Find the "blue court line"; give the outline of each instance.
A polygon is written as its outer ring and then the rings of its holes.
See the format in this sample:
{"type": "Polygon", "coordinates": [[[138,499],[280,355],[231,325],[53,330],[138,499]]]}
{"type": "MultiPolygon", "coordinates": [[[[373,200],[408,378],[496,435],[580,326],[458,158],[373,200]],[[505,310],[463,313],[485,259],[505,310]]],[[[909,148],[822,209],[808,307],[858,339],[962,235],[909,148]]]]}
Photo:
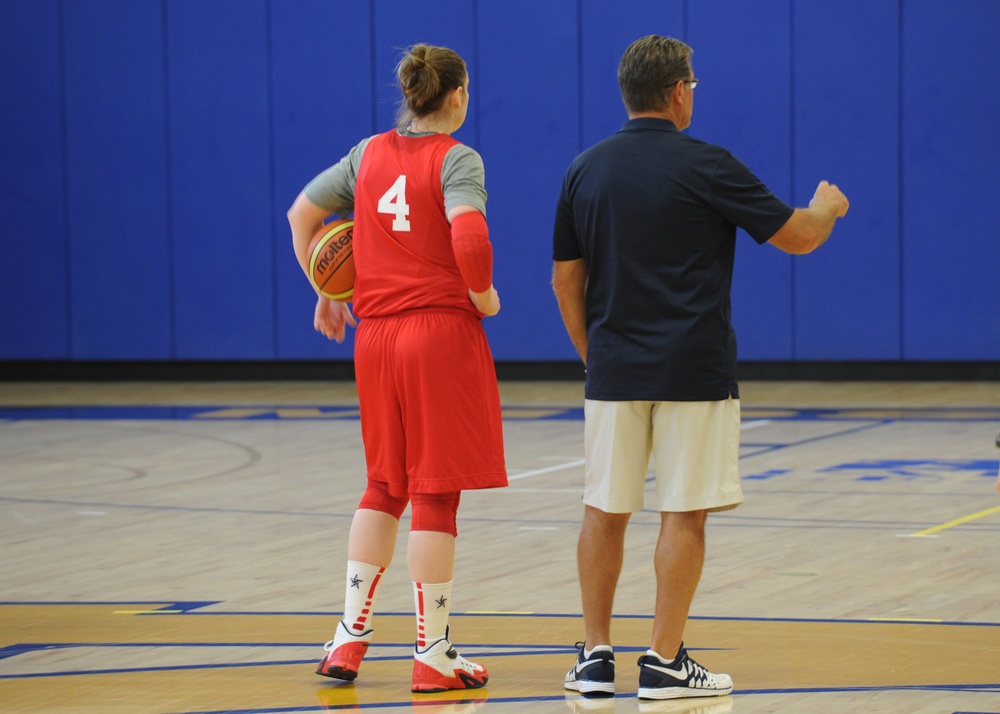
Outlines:
{"type": "MultiPolygon", "coordinates": [[[[0,681],[117,674],[135,674],[172,671],[218,670],[253,667],[286,666],[315,666],[316,658],[309,659],[267,660],[252,662],[244,662],[128,667],[82,670],[70,670],[14,674],[0,674],[0,681]]],[[[518,645],[522,649],[506,652],[480,652],[479,647],[495,647],[492,645],[479,644],[474,646],[466,646],[466,653],[477,658],[552,655],[572,655],[578,648],[568,646],[545,649],[524,649],[525,645],[518,645]]],[[[411,661],[413,656],[409,650],[414,646],[412,642],[399,644],[391,643],[384,646],[407,648],[407,653],[398,655],[366,656],[364,661],[411,661]]],[[[126,646],[165,647],[165,643],[147,643],[143,645],[122,645],[108,644],[94,645],[71,643],[64,646],[50,644],[37,647],[35,651],[84,647],[113,647],[126,646]]],[[[204,645],[186,645],[193,647],[206,647],[247,646],[244,644],[209,643],[204,645]]],[[[318,647],[317,643],[311,643],[309,647],[318,647]]],[[[300,645],[282,645],[287,647],[300,645]]]]}
{"type": "MultiPolygon", "coordinates": [[[[927,626],[943,626],[1000,627],[1000,622],[934,621],[899,619],[863,619],[784,617],[710,616],[691,615],[688,620],[750,622],[794,622],[820,624],[916,625],[927,626]]],[[[207,617],[225,616],[256,617],[266,616],[271,617],[294,616],[341,617],[343,613],[338,611],[221,611],[201,612],[193,611],[177,614],[186,616],[207,617]]],[[[528,612],[524,613],[488,612],[472,612],[451,613],[451,617],[529,618],[582,619],[582,615],[573,613],[528,612]]],[[[0,602],[0,606],[7,605],[42,605],[61,604],[88,605],[93,603],[0,602]]],[[[652,614],[614,614],[615,619],[630,619],[653,620],[652,614]]],[[[383,612],[379,616],[412,617],[413,612],[383,612]]],[[[491,644],[490,647],[521,647],[530,645],[509,645],[491,644]]],[[[154,616],[163,617],[150,612],[150,615],[134,614],[135,617],[154,616]]],[[[688,648],[693,651],[707,648],[688,648]]],[[[622,648],[626,652],[632,648],[622,648]]],[[[571,650],[576,651],[575,645],[571,650]]]]}
{"type": "MultiPolygon", "coordinates": [[[[269,661],[174,665],[77,670],[0,675],[0,681],[121,674],[138,674],[173,671],[223,670],[254,667],[291,666],[315,666],[316,658],[269,661]]],[[[774,689],[747,689],[738,691],[740,695],[860,691],[909,690],[950,690],[1000,692],[1000,682],[979,684],[947,684],[898,685],[876,686],[872,685],[835,687],[785,687],[774,689]]],[[[478,647],[493,647],[493,645],[479,645],[467,648],[468,654],[478,659],[496,657],[523,657],[557,655],[571,655],[576,651],[576,647],[560,647],[545,649],[514,650],[506,652],[481,652],[478,647]]],[[[398,655],[366,656],[366,661],[390,662],[395,661],[410,661],[413,655],[409,653],[398,655]]],[[[616,647],[617,652],[645,652],[645,648],[616,647]]],[[[92,645],[68,644],[64,648],[85,647],[92,645]]],[[[411,648],[412,643],[385,645],[411,648]]],[[[164,647],[164,643],[148,643],[148,647],[164,647]]],[[[698,652],[713,650],[720,648],[698,648],[698,652]]],[[[43,649],[63,649],[58,646],[48,646],[43,649]]],[[[106,647],[116,647],[120,645],[102,645],[106,647]]],[[[209,645],[219,647],[225,645],[209,645]]]]}
{"type": "MultiPolygon", "coordinates": [[[[0,674],[0,681],[95,675],[148,673],[154,672],[227,669],[272,666],[310,666],[315,664],[315,658],[304,660],[269,660],[253,662],[171,665],[43,672],[15,674],[0,674]]],[[[212,648],[235,647],[266,647],[271,649],[293,647],[318,647],[318,643],[173,643],[151,642],[147,643],[52,643],[32,645],[16,645],[4,649],[13,651],[9,657],[36,651],[82,648],[126,648],[165,647],[212,648]]],[[[478,659],[494,657],[561,655],[570,656],[578,651],[576,646],[481,644],[466,646],[467,654],[478,659]],[[483,652],[479,648],[508,649],[503,652],[483,652]]],[[[413,655],[409,651],[399,655],[366,655],[366,661],[410,661],[413,655]]],[[[621,647],[615,649],[621,653],[640,653],[645,651],[645,647],[621,647]]],[[[409,641],[404,643],[379,643],[385,647],[412,648],[413,644],[409,641]]],[[[732,648],[691,648],[691,651],[710,651],[727,650],[732,648]]]]}
{"type": "Polygon", "coordinates": [[[960,406],[944,407],[868,407],[804,408],[774,407],[756,405],[743,407],[742,412],[743,419],[754,420],[787,421],[791,420],[846,421],[862,421],[872,419],[892,421],[937,421],[941,420],[974,421],[1000,421],[1000,407],[964,407],[960,406]],[[771,414],[767,412],[785,412],[789,414],[771,414]],[[961,415],[955,418],[955,414],[961,415]]]}
{"type": "MultiPolygon", "coordinates": [[[[223,648],[231,647],[252,648],[301,648],[322,646],[322,642],[317,641],[303,642],[167,642],[161,641],[139,642],[105,642],[29,643],[0,648],[0,659],[7,653],[20,654],[38,650],[57,649],[88,648],[223,648]]],[[[575,645],[478,643],[474,645],[464,645],[470,648],[484,647],[503,650],[527,650],[519,654],[545,654],[578,653],[579,647],[575,645]]],[[[413,640],[402,642],[379,642],[378,647],[413,648],[413,640]]],[[[646,648],[639,646],[616,646],[616,651],[629,652],[644,652],[646,648]]],[[[688,651],[729,651],[734,648],[698,648],[690,647],[688,651]]],[[[402,658],[395,656],[381,656],[373,659],[393,660],[402,658]]],[[[497,652],[487,656],[499,656],[507,654],[497,652]]],[[[371,659],[366,655],[365,662],[371,659]]]]}
{"type": "Polygon", "coordinates": [[[0,407],[0,419],[17,420],[143,420],[252,421],[281,419],[278,411],[316,409],[317,416],[288,418],[295,421],[324,420],[339,418],[358,420],[358,406],[276,405],[251,405],[224,405],[204,406],[182,405],[173,406],[159,405],[119,405],[69,406],[22,406],[0,407]],[[259,414],[236,417],[219,418],[209,416],[225,410],[259,411],[259,414]]]}
{"type": "Polygon", "coordinates": [[[999,683],[936,685],[931,684],[923,685],[851,686],[833,687],[793,687],[770,689],[753,689],[734,691],[730,696],[816,693],[863,692],[892,691],[949,691],[993,693],[1000,693],[1000,681],[999,683]]]}
{"type": "MultiPolygon", "coordinates": [[[[276,714],[280,713],[351,710],[451,705],[474,702],[479,703],[505,704],[562,701],[577,698],[577,695],[553,695],[555,696],[485,697],[462,699],[434,700],[383,702],[366,704],[356,703],[337,705],[279,708],[230,709],[206,711],[188,711],[181,714],[276,714]]],[[[1000,685],[995,684],[979,685],[917,685],[845,687],[787,688],[747,690],[737,690],[728,696],[735,697],[782,694],[801,694],[854,692],[909,691],[981,692],[986,693],[1000,692],[1000,685]]],[[[618,694],[613,698],[624,701],[637,698],[632,694],[618,694]]],[[[989,712],[955,712],[952,714],[992,714],[989,712]]]]}
{"type": "MultiPolygon", "coordinates": [[[[96,405],[12,406],[0,407],[0,420],[142,420],[259,421],[263,420],[306,421],[339,419],[358,420],[358,406],[318,405],[230,404],[226,405],[96,405]],[[240,416],[223,416],[226,411],[257,412],[240,416]],[[307,410],[315,410],[316,415],[306,415],[307,410]]],[[[888,423],[901,420],[914,421],[1000,421],[1000,409],[991,407],[866,408],[798,408],[755,406],[744,409],[744,419],[765,419],[771,421],[863,421],[874,419],[888,423]],[[759,412],[766,415],[754,416],[759,412]]],[[[515,420],[559,420],[582,421],[585,415],[582,407],[556,407],[540,405],[502,405],[509,413],[504,418],[515,420]],[[517,416],[517,409],[535,413],[529,417],[517,416]]]]}
{"type": "MultiPolygon", "coordinates": [[[[999,627],[1000,622],[932,621],[906,619],[822,618],[790,617],[765,617],[690,615],[689,620],[729,622],[793,622],[819,624],[915,625],[926,626],[999,627]]],[[[202,611],[195,609],[189,609],[182,612],[158,614],[154,611],[147,614],[139,613],[131,614],[132,617],[164,617],[269,616],[273,617],[292,616],[340,617],[343,613],[338,611],[202,611]]],[[[0,601],[0,606],[120,606],[145,604],[137,601],[61,601],[57,602],[35,601],[0,601]]],[[[481,612],[452,612],[451,617],[480,617],[503,618],[525,617],[536,618],[578,618],[582,621],[582,615],[577,613],[559,613],[539,612],[523,613],[481,612]]],[[[653,614],[615,614],[614,619],[632,619],[653,620],[653,614]]],[[[380,616],[413,617],[412,611],[379,612],[380,616]]],[[[533,645],[492,644],[487,646],[496,648],[515,647],[529,647],[533,645]]],[[[225,601],[204,601],[201,607],[219,604],[225,601]]],[[[146,601],[146,603],[163,605],[164,600],[146,601]]],[[[702,651],[706,648],[688,648],[692,651],[702,651]]],[[[540,647],[556,647],[552,645],[536,645],[540,647]]],[[[161,610],[170,610],[170,606],[164,606],[161,610]]],[[[577,647],[573,646],[569,649],[574,652],[577,647]]],[[[218,646],[228,646],[225,642],[218,646]]]]}
{"type": "MultiPolygon", "coordinates": [[[[68,670],[14,674],[0,674],[0,680],[17,680],[116,674],[129,674],[174,671],[230,669],[252,667],[277,666],[310,666],[315,664],[315,658],[305,660],[297,659],[269,660],[252,662],[171,665],[78,670],[68,670]]],[[[33,652],[82,648],[199,648],[254,647],[274,649],[294,647],[319,647],[318,643],[167,643],[160,642],[138,643],[106,643],[47,643],[12,645],[0,651],[0,659],[33,652]]],[[[574,655],[578,650],[576,646],[488,644],[480,644],[466,646],[467,654],[477,658],[522,656],[527,657],[550,655],[574,655]],[[506,650],[499,652],[483,652],[479,648],[506,650]]],[[[401,643],[380,643],[380,647],[393,647],[406,650],[406,654],[394,655],[371,655],[366,657],[366,661],[409,661],[411,657],[412,640],[401,643]]],[[[616,648],[617,652],[635,654],[644,652],[646,647],[621,646],[616,648]]],[[[691,651],[724,651],[732,648],[691,648],[691,651]]]]}
{"type": "Polygon", "coordinates": [[[171,605],[163,605],[170,601],[165,599],[155,600],[135,600],[100,601],[0,601],[0,606],[73,606],[77,605],[94,606],[155,605],[161,605],[163,610],[185,610],[185,614],[189,610],[222,603],[223,601],[187,601],[177,602],[171,605]]]}
{"type": "Polygon", "coordinates": [[[362,704],[356,703],[352,704],[298,707],[254,709],[231,709],[197,712],[180,712],[175,714],[286,714],[298,712],[332,711],[370,709],[380,709],[400,707],[412,707],[458,705],[470,703],[484,703],[531,702],[563,699],[559,697],[524,697],[497,699],[480,696],[463,699],[431,700],[433,699],[416,701],[410,700],[394,702],[385,702],[362,704]]]}
{"type": "MultiPolygon", "coordinates": [[[[896,420],[879,419],[862,425],[836,431],[830,433],[779,444],[774,444],[768,447],[757,447],[761,449],[752,454],[741,456],[740,460],[763,454],[768,454],[785,449],[811,444],[862,432],[893,424],[896,420]]],[[[746,445],[741,443],[741,447],[746,445]]]]}
{"type": "MultiPolygon", "coordinates": [[[[1000,622],[935,621],[917,620],[903,618],[895,619],[849,619],[800,618],[792,617],[751,617],[729,616],[690,616],[690,620],[749,622],[791,622],[825,624],[854,624],[877,625],[915,625],[933,627],[943,626],[1000,628],[1000,622]]],[[[615,615],[615,617],[633,617],[615,615]]]]}

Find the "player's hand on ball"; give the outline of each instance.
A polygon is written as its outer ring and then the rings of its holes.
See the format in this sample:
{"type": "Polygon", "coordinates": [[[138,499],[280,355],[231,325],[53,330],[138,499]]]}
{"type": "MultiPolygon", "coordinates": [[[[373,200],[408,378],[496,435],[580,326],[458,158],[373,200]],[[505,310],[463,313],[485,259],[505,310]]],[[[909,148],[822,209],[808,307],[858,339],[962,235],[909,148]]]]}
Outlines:
{"type": "Polygon", "coordinates": [[[316,330],[328,338],[341,344],[345,338],[347,324],[355,328],[357,323],[347,303],[346,303],[319,296],[317,302],[314,315],[314,326],[316,330]]]}
{"type": "Polygon", "coordinates": [[[486,291],[479,293],[474,293],[470,288],[469,295],[471,300],[476,308],[486,316],[492,316],[497,314],[501,307],[498,293],[492,284],[486,291]]]}

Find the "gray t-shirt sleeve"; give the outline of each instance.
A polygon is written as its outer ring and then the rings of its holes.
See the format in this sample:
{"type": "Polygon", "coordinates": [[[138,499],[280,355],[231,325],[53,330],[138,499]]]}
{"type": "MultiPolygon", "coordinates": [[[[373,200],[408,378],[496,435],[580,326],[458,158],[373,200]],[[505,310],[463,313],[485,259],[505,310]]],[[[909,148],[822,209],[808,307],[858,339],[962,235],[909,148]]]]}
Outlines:
{"type": "Polygon", "coordinates": [[[353,212],[356,182],[361,161],[365,148],[373,137],[369,137],[360,142],[344,157],[336,164],[322,172],[306,185],[303,191],[305,195],[312,203],[342,217],[346,217],[353,212]]]}
{"type": "MultiPolygon", "coordinates": [[[[482,159],[476,151],[462,144],[457,144],[448,151],[442,163],[441,179],[446,212],[459,205],[470,205],[486,215],[485,169],[482,159]]],[[[357,177],[364,151],[373,137],[369,137],[359,143],[338,163],[322,172],[306,185],[304,192],[307,198],[316,205],[343,217],[353,212],[357,177]]]]}
{"type": "Polygon", "coordinates": [[[458,144],[450,149],[443,160],[441,178],[446,213],[456,206],[469,205],[486,215],[485,169],[481,156],[473,149],[463,144],[458,144]]]}

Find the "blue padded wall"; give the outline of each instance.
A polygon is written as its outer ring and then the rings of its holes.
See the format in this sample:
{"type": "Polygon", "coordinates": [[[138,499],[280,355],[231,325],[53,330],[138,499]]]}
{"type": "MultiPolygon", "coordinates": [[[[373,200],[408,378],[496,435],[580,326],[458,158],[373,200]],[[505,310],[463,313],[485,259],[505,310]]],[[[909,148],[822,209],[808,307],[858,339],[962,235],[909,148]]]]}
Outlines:
{"type": "Polygon", "coordinates": [[[65,57],[63,72],[66,96],[68,238],[70,249],[71,356],[75,359],[152,359],[172,357],[173,295],[188,288],[175,286],[170,253],[170,215],[166,190],[168,173],[166,80],[163,5],[157,0],[102,0],[100,2],[63,2],[65,57]]]}
{"type": "Polygon", "coordinates": [[[741,358],[749,360],[1000,360],[1000,329],[991,318],[999,301],[1000,242],[992,236],[1000,211],[994,198],[1000,143],[994,124],[1000,105],[992,70],[1000,60],[1000,3],[984,0],[811,3],[791,0],[544,0],[212,0],[0,0],[0,128],[5,138],[0,159],[0,360],[284,360],[352,357],[353,343],[331,344],[312,330],[313,296],[293,257],[285,212],[305,183],[365,137],[393,126],[399,97],[393,70],[403,47],[419,42],[451,46],[469,61],[472,101],[467,123],[455,136],[480,151],[486,163],[489,217],[503,311],[485,322],[497,360],[574,360],[550,287],[552,213],[565,167],[579,151],[614,132],[625,119],[616,81],[617,61],[630,41],[649,33],[677,36],[693,45],[698,87],[690,135],[730,148],[780,197],[803,206],[824,177],[841,185],[853,206],[828,243],[812,255],[793,258],[740,234],[732,302],[741,358]]]}
{"type": "Polygon", "coordinates": [[[573,0],[553,0],[543,3],[524,0],[479,3],[479,147],[486,165],[489,221],[494,248],[495,284],[501,296],[502,312],[485,323],[496,360],[535,360],[539,354],[557,355],[566,360],[576,356],[563,329],[551,290],[551,236],[555,205],[563,171],[578,151],[578,40],[576,4],[573,0]],[[516,37],[493,30],[516,21],[516,37]],[[531,16],[531,23],[513,20],[531,16]]]}
{"type": "Polygon", "coordinates": [[[617,80],[617,66],[626,48],[636,39],[651,34],[676,37],[685,41],[685,14],[683,0],[665,0],[653,3],[643,0],[592,0],[581,4],[581,20],[580,24],[581,50],[579,55],[580,79],[580,105],[576,116],[581,128],[581,150],[598,142],[617,131],[627,119],[617,80]]]}
{"type": "MultiPolygon", "coordinates": [[[[774,0],[746,3],[739,0],[722,0],[710,4],[690,2],[688,23],[694,73],[703,83],[696,89],[695,104],[689,135],[726,147],[784,201],[795,202],[791,192],[791,94],[790,19],[789,2],[774,0]]],[[[732,311],[740,359],[791,359],[793,347],[792,258],[768,245],[760,246],[742,231],[738,231],[732,299],[732,311]]]]}
{"type": "Polygon", "coordinates": [[[1000,323],[996,320],[1000,298],[1000,242],[997,237],[1000,213],[997,191],[1000,181],[1000,134],[996,117],[1000,116],[1000,88],[995,71],[1000,62],[1000,4],[989,0],[958,0],[944,6],[921,2],[903,3],[902,53],[903,57],[902,97],[903,237],[903,358],[919,360],[1000,359],[1000,323]]]}
{"type": "Polygon", "coordinates": [[[824,360],[841,359],[848,344],[853,359],[888,360],[900,359],[899,240],[899,45],[898,40],[899,12],[896,3],[873,3],[868,0],[843,0],[837,3],[794,3],[793,42],[794,159],[795,199],[800,206],[807,204],[821,178],[838,184],[853,202],[847,219],[840,222],[830,240],[814,253],[795,259],[795,355],[799,359],[824,360]]]}
{"type": "Polygon", "coordinates": [[[312,329],[316,297],[294,257],[286,212],[307,181],[340,159],[358,140],[377,132],[374,116],[375,86],[373,67],[372,2],[332,3],[326,0],[298,0],[292,3],[271,3],[272,58],[274,202],[275,269],[277,294],[277,359],[326,358],[349,359],[353,352],[353,330],[341,346],[329,341],[312,329]]]}
{"type": "Polygon", "coordinates": [[[29,359],[67,359],[70,355],[69,331],[68,234],[66,220],[63,123],[64,115],[61,75],[60,9],[56,0],[42,0],[30,3],[0,2],[0,66],[4,67],[3,91],[0,103],[0,186],[0,214],[3,218],[0,240],[0,358],[29,359]]]}
{"type": "Polygon", "coordinates": [[[374,77],[376,130],[382,132],[394,127],[400,102],[400,94],[395,75],[395,68],[405,48],[420,43],[450,47],[463,57],[469,66],[471,103],[466,123],[454,136],[458,140],[476,147],[478,142],[476,133],[479,89],[475,19],[476,7],[482,3],[471,3],[466,0],[438,0],[432,3],[415,3],[404,0],[374,0],[374,77]]]}
{"type": "Polygon", "coordinates": [[[207,3],[200,0],[170,0],[167,10],[171,180],[170,186],[175,284],[185,288],[174,291],[177,359],[269,359],[275,355],[275,290],[271,160],[269,19],[265,0],[243,0],[238,3],[207,3]]]}

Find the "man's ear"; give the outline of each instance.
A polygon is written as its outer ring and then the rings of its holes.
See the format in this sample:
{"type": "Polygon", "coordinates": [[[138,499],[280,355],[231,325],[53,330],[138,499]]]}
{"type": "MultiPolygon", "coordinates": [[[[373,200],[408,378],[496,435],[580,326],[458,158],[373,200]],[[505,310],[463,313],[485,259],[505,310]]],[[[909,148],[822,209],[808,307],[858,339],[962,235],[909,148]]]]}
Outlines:
{"type": "Polygon", "coordinates": [[[682,93],[684,84],[680,80],[671,87],[669,92],[668,99],[680,103],[682,102],[683,97],[682,93]]]}

